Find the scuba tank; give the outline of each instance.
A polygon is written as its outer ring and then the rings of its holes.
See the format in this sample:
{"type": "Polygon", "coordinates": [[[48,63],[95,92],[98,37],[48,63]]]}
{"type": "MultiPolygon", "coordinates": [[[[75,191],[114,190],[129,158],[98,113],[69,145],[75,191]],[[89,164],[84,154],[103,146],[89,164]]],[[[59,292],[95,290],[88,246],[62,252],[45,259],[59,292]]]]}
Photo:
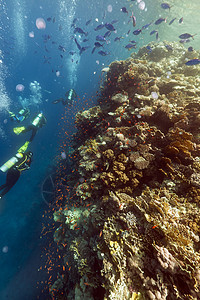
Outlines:
{"type": "Polygon", "coordinates": [[[2,172],[6,172],[7,171],[16,164],[19,160],[20,159],[24,156],[23,155],[22,153],[18,153],[14,156],[3,165],[0,167],[0,169],[2,172]]]}
{"type": "Polygon", "coordinates": [[[42,112],[41,114],[40,112],[34,120],[33,119],[32,126],[33,124],[36,128],[37,127],[39,123],[43,116],[42,112]]]}
{"type": "Polygon", "coordinates": [[[73,89],[70,89],[68,97],[69,100],[71,100],[73,92],[73,89]]]}

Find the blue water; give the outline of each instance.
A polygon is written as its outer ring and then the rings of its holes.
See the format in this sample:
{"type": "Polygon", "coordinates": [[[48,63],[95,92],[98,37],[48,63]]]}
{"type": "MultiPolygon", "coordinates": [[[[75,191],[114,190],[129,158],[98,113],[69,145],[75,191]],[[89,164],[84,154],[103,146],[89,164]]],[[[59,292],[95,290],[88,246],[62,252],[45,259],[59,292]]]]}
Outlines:
{"type": "MultiPolygon", "coordinates": [[[[43,236],[42,231],[43,223],[47,222],[42,216],[48,208],[41,196],[41,185],[46,176],[52,173],[61,150],[60,146],[65,138],[62,134],[66,130],[70,137],[75,130],[74,121],[75,113],[80,109],[90,107],[96,103],[96,93],[99,89],[102,77],[101,69],[108,66],[110,62],[127,58],[131,53],[124,47],[132,40],[137,40],[137,50],[142,46],[153,40],[158,42],[166,39],[170,41],[178,41],[178,35],[185,32],[196,33],[197,16],[193,13],[198,1],[193,1],[187,9],[187,1],[168,1],[175,6],[169,11],[162,10],[160,6],[162,1],[145,0],[146,10],[139,9],[137,1],[77,0],[18,0],[0,0],[0,7],[0,48],[2,52],[0,56],[0,164],[1,165],[14,155],[22,144],[30,137],[30,132],[16,137],[12,130],[17,124],[10,121],[8,116],[7,109],[17,112],[23,105],[31,109],[31,117],[23,125],[28,125],[36,112],[42,110],[47,120],[46,126],[39,130],[29,149],[34,153],[31,169],[23,173],[17,183],[0,202],[0,299],[18,300],[49,299],[47,291],[43,292],[45,285],[40,282],[45,282],[49,278],[47,272],[37,270],[45,265],[44,251],[51,243],[52,251],[56,251],[53,244],[53,230],[48,236],[43,236]],[[117,20],[113,25],[117,31],[112,33],[105,43],[103,48],[96,49],[91,55],[96,35],[104,35],[107,30],[94,31],[95,27],[102,23],[111,22],[117,20]],[[172,18],[177,17],[176,22],[170,27],[163,23],[159,27],[159,41],[155,40],[155,36],[150,36],[149,32],[155,28],[155,24],[145,30],[138,36],[134,36],[131,32],[161,17],[167,17],[168,24],[172,18]],[[52,104],[53,100],[63,97],[70,88],[75,88],[78,98],[73,107],[66,110],[66,114],[63,121],[64,108],[60,103],[56,105],[52,104]],[[77,17],[76,26],[86,31],[87,35],[74,34],[73,20],[77,17]],[[43,18],[46,23],[46,29],[38,29],[35,24],[37,18],[43,18]],[[74,41],[75,36],[80,46],[91,46],[80,55],[77,46],[74,41]],[[40,88],[34,93],[29,89],[30,82],[38,82],[40,88]],[[132,10],[136,18],[136,26],[134,29],[130,18],[132,10]],[[25,88],[21,93],[16,91],[16,84],[23,84],[25,88]],[[106,51],[108,55],[102,56],[97,53],[101,50],[106,51]],[[120,11],[121,7],[126,7],[130,14],[120,11]],[[180,25],[177,21],[184,16],[184,23],[180,25]],[[114,41],[114,37],[122,37],[120,41],[114,41]],[[70,55],[69,51],[75,51],[76,55],[70,55]],[[91,20],[90,24],[86,26],[86,21],[91,20]],[[83,38],[90,39],[84,43],[83,38]],[[61,45],[64,51],[58,50],[61,45]],[[131,33],[127,35],[130,28],[131,33]]],[[[0,173],[0,184],[4,183],[6,174],[0,173]]],[[[195,41],[191,41],[190,46],[198,46],[199,38],[195,41]]],[[[51,227],[51,217],[48,222],[51,227]]]]}

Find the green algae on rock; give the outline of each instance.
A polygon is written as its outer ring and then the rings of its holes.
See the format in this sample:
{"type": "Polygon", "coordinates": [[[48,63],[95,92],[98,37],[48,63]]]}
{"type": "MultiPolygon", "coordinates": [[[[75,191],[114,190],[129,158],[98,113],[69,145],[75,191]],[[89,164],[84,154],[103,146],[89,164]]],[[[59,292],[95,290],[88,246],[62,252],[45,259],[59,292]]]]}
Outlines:
{"type": "Polygon", "coordinates": [[[158,44],[150,43],[153,52],[147,53],[146,47],[142,47],[136,54],[124,61],[116,61],[110,64],[105,81],[101,89],[99,105],[87,111],[78,112],[76,120],[78,131],[74,140],[74,151],[78,157],[74,163],[74,171],[72,178],[74,195],[68,204],[53,215],[60,225],[55,234],[55,240],[63,253],[63,264],[70,263],[70,270],[67,274],[68,281],[64,275],[62,282],[57,284],[57,297],[62,294],[62,299],[87,299],[127,299],[200,299],[200,293],[200,169],[200,136],[199,132],[200,120],[199,110],[200,93],[199,89],[200,79],[200,66],[187,67],[184,63],[186,59],[192,59],[197,53],[186,52],[184,47],[176,43],[169,43],[174,50],[168,51],[165,46],[166,42],[158,44]],[[83,131],[87,128],[87,134],[83,131]]]}

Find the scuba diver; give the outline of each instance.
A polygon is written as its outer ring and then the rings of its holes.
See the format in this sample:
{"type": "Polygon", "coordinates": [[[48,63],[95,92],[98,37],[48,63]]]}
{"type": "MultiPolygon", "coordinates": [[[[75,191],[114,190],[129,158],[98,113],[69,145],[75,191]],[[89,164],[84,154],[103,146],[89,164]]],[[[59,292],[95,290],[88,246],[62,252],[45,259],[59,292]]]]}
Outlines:
{"type": "Polygon", "coordinates": [[[66,97],[65,99],[61,98],[57,99],[52,102],[54,104],[58,104],[56,103],[63,102],[61,103],[65,106],[67,105],[72,106],[74,102],[74,100],[77,96],[77,95],[74,89],[70,89],[70,90],[66,92],[65,97],[66,97]]]}
{"type": "Polygon", "coordinates": [[[15,127],[13,130],[15,134],[19,135],[21,133],[25,133],[32,130],[32,132],[31,136],[29,140],[29,142],[32,142],[39,128],[43,127],[46,123],[47,122],[45,117],[44,116],[42,112],[40,112],[34,119],[31,124],[27,127],[21,126],[23,127],[15,127]]]}
{"type": "Polygon", "coordinates": [[[29,117],[30,115],[30,110],[28,108],[24,108],[22,109],[16,114],[15,114],[12,112],[8,111],[8,112],[10,116],[11,121],[17,121],[19,123],[23,121],[29,117]]]}
{"type": "Polygon", "coordinates": [[[22,171],[29,169],[32,161],[32,157],[33,153],[31,151],[23,152],[24,146],[22,146],[18,151],[15,156],[14,156],[9,160],[2,166],[1,165],[0,169],[2,172],[6,172],[7,170],[6,183],[0,186],[0,191],[2,191],[0,194],[0,199],[14,186],[20,177],[22,171]]]}

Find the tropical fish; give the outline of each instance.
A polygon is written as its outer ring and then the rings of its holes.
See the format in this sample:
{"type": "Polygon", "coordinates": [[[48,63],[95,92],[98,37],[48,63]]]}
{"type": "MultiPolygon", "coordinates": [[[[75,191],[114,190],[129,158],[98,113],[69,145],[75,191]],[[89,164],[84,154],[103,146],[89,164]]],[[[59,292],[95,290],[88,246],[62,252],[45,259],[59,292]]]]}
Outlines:
{"type": "Polygon", "coordinates": [[[124,47],[129,50],[137,47],[136,46],[135,44],[130,44],[132,43],[128,44],[124,47]]]}
{"type": "Polygon", "coordinates": [[[179,19],[179,22],[180,24],[183,23],[183,17],[179,19]]]}
{"type": "Polygon", "coordinates": [[[167,44],[165,44],[166,49],[170,51],[174,50],[173,49],[173,47],[167,44]]]}
{"type": "Polygon", "coordinates": [[[58,50],[63,51],[61,52],[66,52],[66,50],[63,46],[59,45],[58,50]]]}
{"type": "Polygon", "coordinates": [[[123,37],[117,37],[113,40],[116,42],[117,41],[121,41],[119,40],[123,37]]]}
{"type": "Polygon", "coordinates": [[[181,39],[187,39],[191,37],[193,38],[196,34],[192,35],[188,33],[183,33],[185,34],[182,34],[178,37],[181,39]]]}
{"type": "Polygon", "coordinates": [[[85,25],[86,25],[86,26],[90,24],[91,20],[91,19],[87,21],[85,25]]]}
{"type": "Polygon", "coordinates": [[[132,19],[133,27],[137,26],[136,25],[136,18],[133,13],[132,11],[132,14],[130,18],[132,19]]]}
{"type": "Polygon", "coordinates": [[[146,49],[149,51],[147,52],[148,54],[152,52],[152,48],[150,46],[146,46],[146,49]]]}
{"type": "Polygon", "coordinates": [[[118,22],[120,20],[115,20],[111,21],[111,24],[114,24],[118,22]]]}
{"type": "Polygon", "coordinates": [[[143,26],[142,25],[142,30],[147,28],[154,22],[152,22],[147,24],[143,26]]]}
{"type": "Polygon", "coordinates": [[[74,39],[77,46],[80,51],[81,51],[81,47],[76,38],[74,39]]]}
{"type": "Polygon", "coordinates": [[[128,12],[126,8],[127,7],[123,7],[120,9],[123,13],[127,13],[128,15],[128,12]]]}
{"type": "Polygon", "coordinates": [[[88,34],[81,29],[82,28],[76,27],[75,26],[74,33],[76,33],[77,32],[81,34],[87,35],[88,34]]]}
{"type": "Polygon", "coordinates": [[[139,35],[142,31],[141,29],[136,29],[138,30],[133,31],[134,36],[135,35],[139,35]]]}
{"type": "Polygon", "coordinates": [[[51,17],[48,17],[47,20],[49,23],[51,21],[51,17]]]}
{"type": "Polygon", "coordinates": [[[152,35],[158,32],[157,30],[154,30],[150,32],[150,35],[152,35]]]}
{"type": "Polygon", "coordinates": [[[185,64],[185,65],[190,66],[200,64],[200,59],[194,59],[187,61],[185,64]]]}
{"type": "Polygon", "coordinates": [[[107,31],[104,35],[105,38],[110,36],[111,35],[111,31],[107,31]]]}
{"type": "Polygon", "coordinates": [[[156,20],[154,24],[157,25],[161,24],[162,22],[166,22],[166,18],[158,18],[160,19],[156,20]]]}
{"type": "Polygon", "coordinates": [[[106,41],[105,37],[101,35],[97,35],[96,38],[97,41],[106,41]]]}
{"type": "Polygon", "coordinates": [[[100,56],[105,56],[109,54],[108,52],[104,51],[99,51],[98,54],[102,55],[100,56]]]}
{"type": "Polygon", "coordinates": [[[190,39],[181,39],[179,42],[182,44],[190,42],[190,39]]]}
{"type": "Polygon", "coordinates": [[[95,28],[93,29],[96,31],[100,30],[106,26],[103,24],[101,24],[99,25],[95,28]]]}
{"type": "Polygon", "coordinates": [[[93,47],[92,54],[93,54],[96,48],[104,47],[103,46],[101,43],[97,42],[94,43],[94,49],[93,47]]]}
{"type": "Polygon", "coordinates": [[[83,42],[85,42],[89,41],[89,39],[84,39],[83,42]]]}
{"type": "Polygon", "coordinates": [[[169,23],[170,26],[176,19],[177,18],[173,18],[169,23]]]}
{"type": "Polygon", "coordinates": [[[167,3],[162,3],[161,6],[161,8],[165,9],[169,9],[170,11],[171,6],[167,3]]]}
{"type": "Polygon", "coordinates": [[[158,40],[159,36],[157,31],[156,36],[156,40],[158,40]]]}
{"type": "Polygon", "coordinates": [[[195,51],[194,50],[193,47],[188,47],[188,51],[191,52],[195,51]]]}
{"type": "Polygon", "coordinates": [[[111,31],[115,31],[115,29],[113,25],[109,23],[106,23],[105,26],[107,30],[111,31]]]}
{"type": "Polygon", "coordinates": [[[157,30],[154,30],[150,32],[150,35],[152,35],[158,32],[157,30]]]}
{"type": "Polygon", "coordinates": [[[91,47],[89,46],[83,46],[85,47],[81,47],[80,51],[80,55],[89,48],[91,47]]]}

